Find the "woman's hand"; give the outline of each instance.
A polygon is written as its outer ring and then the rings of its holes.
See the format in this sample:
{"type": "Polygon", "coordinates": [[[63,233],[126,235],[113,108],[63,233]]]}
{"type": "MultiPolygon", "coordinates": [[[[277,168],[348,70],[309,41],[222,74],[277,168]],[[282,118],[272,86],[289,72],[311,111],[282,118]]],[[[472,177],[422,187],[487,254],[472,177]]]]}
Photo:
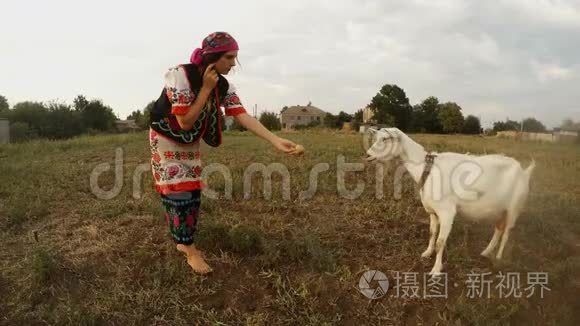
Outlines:
{"type": "Polygon", "coordinates": [[[276,137],[271,142],[274,147],[280,151],[285,153],[294,155],[294,152],[296,145],[295,143],[286,139],[278,137],[276,137]]]}
{"type": "Polygon", "coordinates": [[[266,128],[257,120],[246,113],[241,113],[243,114],[236,115],[236,119],[241,125],[249,130],[259,137],[268,141],[278,150],[289,155],[296,155],[294,156],[303,155],[304,149],[299,147],[297,148],[295,143],[286,139],[279,137],[271,132],[266,128]]]}
{"type": "Polygon", "coordinates": [[[208,89],[208,90],[212,90],[216,87],[218,80],[219,80],[218,75],[214,68],[215,64],[211,64],[209,65],[208,65],[204,73],[203,78],[203,86],[201,87],[208,89]]]}

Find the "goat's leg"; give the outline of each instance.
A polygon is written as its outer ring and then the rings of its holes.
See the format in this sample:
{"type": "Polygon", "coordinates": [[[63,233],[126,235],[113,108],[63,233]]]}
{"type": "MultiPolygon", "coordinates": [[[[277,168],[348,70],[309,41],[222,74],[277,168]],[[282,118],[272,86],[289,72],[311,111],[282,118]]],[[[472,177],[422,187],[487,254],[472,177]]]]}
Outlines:
{"type": "Polygon", "coordinates": [[[453,221],[456,213],[456,208],[453,206],[436,212],[439,220],[439,232],[438,237],[436,243],[436,250],[437,254],[435,263],[429,275],[437,275],[441,273],[442,265],[442,258],[447,239],[450,232],[452,228],[453,221]]]}
{"type": "Polygon", "coordinates": [[[426,258],[431,256],[434,250],[436,235],[437,237],[438,226],[439,222],[438,224],[437,216],[431,212],[430,217],[430,236],[429,243],[427,249],[423,252],[421,256],[422,258],[426,258]]]}
{"type": "Polygon", "coordinates": [[[504,213],[502,217],[496,222],[493,236],[490,242],[486,248],[481,254],[483,256],[489,258],[491,257],[491,254],[497,245],[503,232],[504,232],[506,224],[506,214],[504,213]]]}
{"type": "Polygon", "coordinates": [[[500,246],[495,259],[499,260],[502,258],[503,254],[504,248],[509,237],[511,229],[514,227],[516,220],[518,216],[519,212],[517,209],[513,209],[515,210],[508,210],[507,214],[506,215],[505,229],[502,236],[500,246]]]}
{"type": "Polygon", "coordinates": [[[516,191],[519,195],[515,200],[512,206],[507,210],[506,217],[506,228],[502,236],[500,246],[496,256],[496,259],[500,260],[502,258],[504,249],[510,234],[511,229],[514,227],[517,220],[521,213],[529,192],[529,186],[527,182],[524,184],[520,184],[520,188],[517,188],[516,191]]]}
{"type": "Polygon", "coordinates": [[[496,259],[500,260],[502,257],[504,248],[507,241],[508,240],[511,228],[512,227],[507,227],[504,232],[502,236],[501,243],[498,252],[496,256],[496,259]]]}

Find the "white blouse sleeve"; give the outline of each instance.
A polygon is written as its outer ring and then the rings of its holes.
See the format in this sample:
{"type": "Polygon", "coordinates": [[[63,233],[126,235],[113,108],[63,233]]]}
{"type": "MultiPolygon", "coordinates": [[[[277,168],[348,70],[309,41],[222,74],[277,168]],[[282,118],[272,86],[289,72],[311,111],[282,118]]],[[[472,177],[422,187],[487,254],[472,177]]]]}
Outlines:
{"type": "Polygon", "coordinates": [[[182,66],[178,66],[170,69],[165,74],[165,88],[166,94],[172,106],[171,109],[171,113],[175,115],[183,115],[187,113],[190,107],[194,102],[195,96],[192,91],[190,85],[186,72],[182,66]]]}
{"type": "Polygon", "coordinates": [[[232,83],[229,83],[229,88],[226,94],[223,106],[225,111],[226,116],[235,116],[246,112],[246,111],[241,102],[238,95],[237,96],[237,91],[235,87],[232,83]]]}

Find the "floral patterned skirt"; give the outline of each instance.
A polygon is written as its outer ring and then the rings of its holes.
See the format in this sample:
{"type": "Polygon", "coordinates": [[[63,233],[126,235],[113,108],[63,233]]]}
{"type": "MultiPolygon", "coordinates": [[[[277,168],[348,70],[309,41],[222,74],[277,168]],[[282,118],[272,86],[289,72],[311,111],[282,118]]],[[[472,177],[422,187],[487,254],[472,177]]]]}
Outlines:
{"type": "Polygon", "coordinates": [[[183,192],[166,195],[161,194],[161,198],[165,211],[165,219],[170,231],[173,241],[179,244],[190,245],[193,243],[193,239],[199,214],[199,210],[201,201],[201,190],[195,190],[190,192],[183,192]]]}
{"type": "Polygon", "coordinates": [[[156,191],[164,195],[181,192],[188,192],[200,189],[204,186],[201,180],[202,171],[199,147],[199,142],[188,144],[182,144],[174,141],[151,129],[150,132],[151,165],[156,191]]]}

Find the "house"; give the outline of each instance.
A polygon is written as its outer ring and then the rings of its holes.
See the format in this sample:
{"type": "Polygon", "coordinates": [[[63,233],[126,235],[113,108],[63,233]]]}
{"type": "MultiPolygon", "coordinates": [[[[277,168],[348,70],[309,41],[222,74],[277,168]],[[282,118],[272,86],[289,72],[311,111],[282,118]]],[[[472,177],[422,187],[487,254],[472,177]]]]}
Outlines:
{"type": "Polygon", "coordinates": [[[363,124],[371,123],[376,122],[373,120],[374,114],[374,113],[370,107],[368,106],[361,110],[363,110],[363,115],[362,120],[363,124]]]}
{"type": "Polygon", "coordinates": [[[580,124],[575,124],[577,125],[567,127],[559,128],[555,128],[553,133],[556,138],[559,142],[570,143],[571,143],[579,141],[580,131],[580,124]]]}
{"type": "Polygon", "coordinates": [[[359,132],[361,133],[365,133],[371,128],[379,129],[387,126],[383,124],[379,125],[374,118],[374,113],[370,106],[365,107],[361,110],[363,111],[362,122],[361,126],[359,128],[359,132]]]}
{"type": "Polygon", "coordinates": [[[318,122],[322,124],[327,113],[324,111],[314,106],[310,103],[304,107],[299,105],[290,107],[283,109],[280,115],[280,119],[281,125],[283,129],[289,129],[293,128],[298,125],[307,125],[313,122],[318,122]]]}
{"type": "Polygon", "coordinates": [[[131,119],[126,119],[128,120],[116,120],[115,123],[116,129],[120,132],[132,132],[139,131],[140,129],[135,120],[131,119]]]}

